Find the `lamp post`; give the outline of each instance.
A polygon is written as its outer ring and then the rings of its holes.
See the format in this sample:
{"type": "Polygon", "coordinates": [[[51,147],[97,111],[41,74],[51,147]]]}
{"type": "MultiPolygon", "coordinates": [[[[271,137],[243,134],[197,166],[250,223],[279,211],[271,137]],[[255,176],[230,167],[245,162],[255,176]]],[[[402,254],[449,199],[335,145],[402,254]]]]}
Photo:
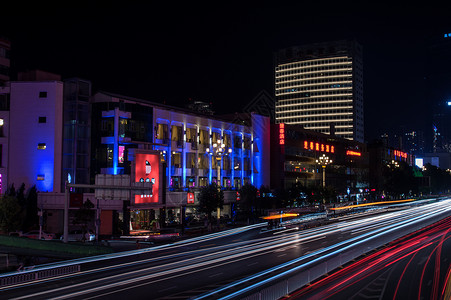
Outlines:
{"type": "Polygon", "coordinates": [[[325,188],[325,169],[328,164],[332,163],[332,161],[329,157],[324,154],[323,155],[319,157],[316,161],[316,163],[322,166],[322,176],[323,178],[322,183],[322,187],[325,188]]]}
{"type": "MultiPolygon", "coordinates": [[[[231,153],[233,149],[229,148],[226,149],[226,148],[225,144],[221,144],[221,140],[217,140],[217,142],[213,144],[211,150],[210,148],[206,148],[206,152],[212,156],[216,159],[217,167],[217,181],[218,189],[220,189],[221,183],[221,163],[222,157],[231,153]]],[[[219,223],[220,215],[220,209],[218,206],[217,211],[217,215],[218,221],[219,223]]]]}

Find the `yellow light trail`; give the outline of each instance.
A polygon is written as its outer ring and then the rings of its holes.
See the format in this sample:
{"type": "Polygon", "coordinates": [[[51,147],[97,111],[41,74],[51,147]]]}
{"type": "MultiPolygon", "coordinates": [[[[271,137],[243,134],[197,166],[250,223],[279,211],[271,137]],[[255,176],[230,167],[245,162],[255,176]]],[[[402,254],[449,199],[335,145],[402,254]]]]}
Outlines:
{"type": "Polygon", "coordinates": [[[386,201],[367,203],[355,205],[351,205],[342,207],[330,208],[330,210],[339,210],[353,208],[360,207],[377,205],[382,204],[392,204],[399,203],[408,202],[416,200],[417,199],[407,199],[403,200],[391,201],[386,201]]]}

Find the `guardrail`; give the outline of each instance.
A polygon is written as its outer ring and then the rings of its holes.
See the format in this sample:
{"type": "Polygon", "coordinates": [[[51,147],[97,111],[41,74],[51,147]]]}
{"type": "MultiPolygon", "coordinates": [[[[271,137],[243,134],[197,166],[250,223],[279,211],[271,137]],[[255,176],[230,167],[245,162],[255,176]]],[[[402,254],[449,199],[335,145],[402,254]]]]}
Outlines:
{"type": "MultiPolygon", "coordinates": [[[[260,287],[258,291],[254,292],[249,291],[246,296],[241,295],[240,299],[247,300],[251,300],[280,299],[330,272],[360,256],[384,245],[401,237],[427,227],[443,218],[436,216],[429,220],[428,224],[418,224],[420,223],[411,224],[403,230],[398,230],[389,235],[382,234],[375,236],[366,238],[364,247],[351,246],[348,251],[341,251],[335,255],[325,255],[325,259],[317,264],[293,273],[278,279],[269,281],[265,287],[260,287]]],[[[220,299],[235,299],[235,297],[225,296],[220,299]]],[[[446,216],[451,215],[447,212],[446,216]]]]}
{"type": "Polygon", "coordinates": [[[11,273],[3,275],[0,275],[0,286],[3,287],[18,284],[29,282],[42,279],[48,278],[80,272],[80,265],[67,265],[69,266],[57,267],[50,269],[45,269],[41,270],[37,269],[26,269],[23,271],[19,271],[16,273],[11,273]]]}

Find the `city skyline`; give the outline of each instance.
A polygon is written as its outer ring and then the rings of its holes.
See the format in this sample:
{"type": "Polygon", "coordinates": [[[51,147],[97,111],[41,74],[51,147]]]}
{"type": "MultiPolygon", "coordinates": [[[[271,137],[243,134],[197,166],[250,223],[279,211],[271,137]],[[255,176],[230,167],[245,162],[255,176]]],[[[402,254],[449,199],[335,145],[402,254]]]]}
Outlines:
{"type": "Polygon", "coordinates": [[[244,6],[222,5],[211,7],[192,4],[172,8],[163,4],[143,7],[138,5],[103,6],[99,3],[70,9],[62,7],[56,14],[46,11],[47,7],[40,5],[26,13],[13,9],[1,21],[0,34],[10,39],[12,43],[11,60],[13,80],[16,72],[28,69],[39,69],[60,74],[64,78],[79,77],[92,81],[94,90],[103,90],[182,107],[189,98],[212,103],[217,114],[239,111],[264,89],[274,96],[274,69],[273,58],[276,51],[283,48],[317,42],[324,42],[345,39],[356,39],[363,47],[365,140],[369,141],[386,130],[403,126],[409,130],[428,129],[433,105],[417,92],[424,79],[421,60],[428,39],[451,31],[446,7],[411,9],[400,5],[389,10],[382,7],[362,7],[346,4],[317,6],[313,4],[244,6]]]}

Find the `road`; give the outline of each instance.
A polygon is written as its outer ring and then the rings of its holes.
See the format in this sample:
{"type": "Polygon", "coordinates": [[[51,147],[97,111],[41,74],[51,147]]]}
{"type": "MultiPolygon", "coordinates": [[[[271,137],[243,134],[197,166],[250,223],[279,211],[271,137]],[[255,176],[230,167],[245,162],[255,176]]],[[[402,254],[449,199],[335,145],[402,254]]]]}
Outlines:
{"type": "Polygon", "coordinates": [[[81,263],[81,271],[75,274],[42,280],[38,282],[0,288],[1,297],[6,299],[122,299],[126,297],[138,297],[148,299],[171,299],[178,298],[217,299],[222,297],[226,299],[240,298],[269,286],[279,276],[284,276],[323,264],[322,260],[331,258],[346,261],[347,250],[358,248],[365,251],[370,242],[384,238],[396,239],[413,224],[428,224],[451,214],[451,201],[447,200],[401,210],[390,211],[380,214],[337,218],[334,222],[324,226],[302,230],[294,227],[281,230],[262,233],[258,227],[247,230],[243,229],[206,236],[201,238],[182,241],[168,245],[86,259],[67,263],[81,263]]]}
{"type": "Polygon", "coordinates": [[[451,218],[447,218],[421,232],[393,242],[381,250],[369,255],[355,263],[351,264],[328,276],[284,298],[287,299],[393,299],[429,299],[434,300],[451,298],[451,283],[449,282],[451,269],[450,265],[451,257],[451,218]]]}

